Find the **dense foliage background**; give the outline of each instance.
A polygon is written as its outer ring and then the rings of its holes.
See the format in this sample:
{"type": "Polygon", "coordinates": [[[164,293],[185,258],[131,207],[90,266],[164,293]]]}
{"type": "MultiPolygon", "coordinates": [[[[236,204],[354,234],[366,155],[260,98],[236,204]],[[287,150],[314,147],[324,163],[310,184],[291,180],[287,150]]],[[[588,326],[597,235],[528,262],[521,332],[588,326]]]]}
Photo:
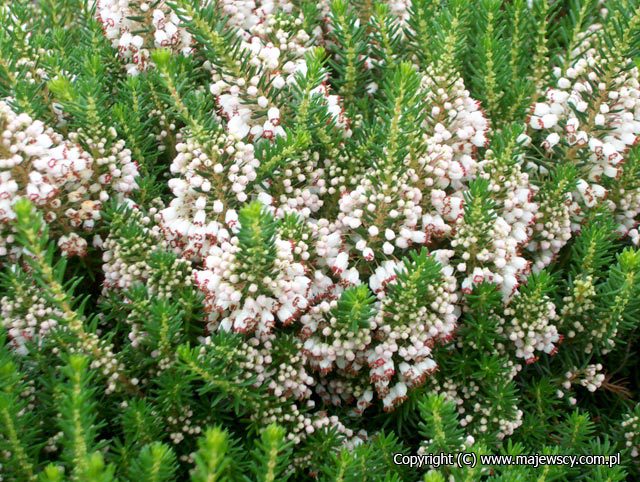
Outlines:
{"type": "Polygon", "coordinates": [[[21,481],[304,480],[634,480],[639,476],[640,422],[638,352],[640,304],[640,165],[639,2],[634,0],[388,1],[13,0],[0,6],[0,479],[21,481]],[[460,452],[505,454],[622,454],[620,466],[408,467],[394,464],[394,454],[460,452]]]}

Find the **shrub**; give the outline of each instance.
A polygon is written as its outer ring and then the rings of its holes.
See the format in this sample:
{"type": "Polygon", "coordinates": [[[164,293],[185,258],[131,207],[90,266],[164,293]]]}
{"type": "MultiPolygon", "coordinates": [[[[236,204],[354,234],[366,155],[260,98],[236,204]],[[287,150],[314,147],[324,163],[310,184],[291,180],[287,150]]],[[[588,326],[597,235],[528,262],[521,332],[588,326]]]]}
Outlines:
{"type": "Polygon", "coordinates": [[[640,307],[640,256],[637,223],[640,212],[640,71],[640,1],[563,0],[363,2],[139,0],[18,0],[0,6],[0,468],[1,480],[355,480],[578,480],[624,480],[636,477],[640,434],[636,361],[640,307]],[[622,455],[617,466],[401,466],[394,454],[460,453],[484,454],[573,454],[622,455]]]}

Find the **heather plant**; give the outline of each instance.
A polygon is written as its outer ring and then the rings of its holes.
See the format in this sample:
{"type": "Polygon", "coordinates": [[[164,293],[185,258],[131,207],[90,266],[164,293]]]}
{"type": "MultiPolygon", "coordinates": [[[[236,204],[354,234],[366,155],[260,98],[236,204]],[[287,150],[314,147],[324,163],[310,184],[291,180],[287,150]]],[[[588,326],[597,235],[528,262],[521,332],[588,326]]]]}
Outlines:
{"type": "Polygon", "coordinates": [[[427,480],[633,480],[640,476],[640,381],[637,362],[640,316],[640,2],[633,0],[415,0],[411,1],[15,0],[0,3],[0,480],[17,481],[427,480]],[[499,465],[410,467],[396,463],[402,455],[456,453],[620,456],[618,465],[499,465]]]}

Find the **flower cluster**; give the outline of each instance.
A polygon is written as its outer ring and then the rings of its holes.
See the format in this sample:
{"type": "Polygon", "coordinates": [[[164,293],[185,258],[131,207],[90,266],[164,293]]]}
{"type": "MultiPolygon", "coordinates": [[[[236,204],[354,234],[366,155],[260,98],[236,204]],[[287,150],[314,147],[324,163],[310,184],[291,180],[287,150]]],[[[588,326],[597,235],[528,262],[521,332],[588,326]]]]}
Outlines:
{"type": "MultiPolygon", "coordinates": [[[[254,233],[243,233],[242,228],[247,228],[240,218],[240,224],[235,220],[237,234],[211,248],[204,262],[204,269],[195,273],[196,282],[207,296],[207,308],[211,313],[216,327],[243,333],[269,334],[275,325],[276,319],[285,326],[293,322],[299,314],[309,306],[310,293],[319,290],[328,283],[321,274],[313,279],[305,276],[305,267],[294,259],[294,246],[287,240],[272,239],[273,245],[269,251],[258,252],[263,258],[261,267],[251,263],[255,259],[244,259],[241,243],[243,235],[250,236],[254,233]],[[261,278],[257,277],[262,274],[259,268],[263,268],[267,274],[261,278]]],[[[269,218],[263,218],[262,223],[255,230],[270,238],[275,237],[275,228],[269,218]]],[[[255,203],[254,208],[260,211],[261,205],[255,203]]],[[[249,218],[245,217],[247,223],[249,218]]]]}
{"type": "MultiPolygon", "coordinates": [[[[620,235],[627,235],[636,225],[636,218],[640,212],[640,192],[637,187],[621,180],[629,163],[630,148],[635,145],[640,134],[640,88],[638,67],[624,68],[624,62],[616,63],[606,59],[602,55],[600,42],[601,26],[596,24],[583,34],[583,41],[576,50],[579,54],[569,59],[565,69],[559,67],[554,70],[554,86],[545,93],[544,100],[533,105],[528,120],[531,135],[540,141],[539,145],[550,159],[560,152],[565,162],[572,163],[578,167],[578,178],[572,194],[571,230],[578,231],[583,212],[602,204],[615,215],[620,235]]],[[[549,235],[550,251],[555,254],[566,241],[567,236],[560,232],[554,233],[545,228],[549,235]]],[[[562,216],[553,216],[556,220],[562,216]]]]}
{"type": "MultiPolygon", "coordinates": [[[[314,234],[312,223],[303,243],[280,237],[287,231],[278,232],[275,222],[259,203],[240,212],[239,227],[229,240],[211,248],[204,262],[204,269],[195,272],[196,283],[205,293],[211,318],[210,329],[218,328],[248,334],[255,333],[257,343],[269,342],[277,326],[286,327],[299,320],[304,341],[302,361],[324,378],[322,392],[330,399],[337,395],[336,401],[358,398],[360,412],[372,400],[372,390],[362,390],[360,375],[368,371],[368,377],[387,408],[392,408],[405,398],[408,389],[420,385],[437,364],[429,356],[431,347],[438,341],[446,341],[452,333],[459,311],[456,307],[456,283],[452,268],[442,269],[443,280],[435,284],[411,284],[405,279],[414,271],[430,280],[437,277],[441,267],[435,261],[446,265],[451,252],[434,252],[431,257],[423,255],[409,264],[387,262],[371,276],[370,286],[377,294],[378,300],[375,312],[369,302],[366,286],[359,284],[359,273],[353,268],[348,269],[348,256],[340,247],[340,236],[314,234]],[[271,248],[257,251],[263,259],[247,258],[247,249],[255,234],[265,236],[273,243],[271,248]],[[326,263],[315,268],[309,263],[308,248],[316,239],[315,253],[325,256],[326,263]],[[362,311],[357,319],[344,318],[353,303],[362,311]],[[343,381],[339,382],[327,379],[331,372],[343,381]],[[355,379],[355,388],[349,388],[349,379],[355,379]],[[425,299],[432,299],[427,306],[423,305],[425,299]],[[332,388],[340,391],[332,395],[332,388]]],[[[313,380],[303,376],[304,385],[313,385],[313,380]]],[[[310,395],[305,386],[299,393],[310,395]]]]}
{"type": "Polygon", "coordinates": [[[503,327],[504,333],[515,346],[516,357],[523,358],[528,364],[536,362],[539,357],[534,352],[542,352],[553,355],[558,351],[558,345],[562,342],[563,336],[558,333],[556,325],[558,317],[555,304],[548,295],[550,279],[547,273],[543,272],[537,276],[530,279],[525,289],[516,294],[504,311],[505,318],[503,327]]]}
{"type": "MultiPolygon", "coordinates": [[[[102,259],[103,263],[104,279],[103,286],[104,292],[115,290],[126,291],[138,284],[143,282],[150,294],[157,297],[170,298],[178,286],[190,285],[192,281],[192,268],[187,260],[177,257],[166,267],[149,253],[169,251],[169,246],[157,228],[150,228],[152,222],[150,216],[145,216],[138,210],[126,211],[126,217],[120,212],[116,212],[110,220],[110,233],[104,241],[97,235],[93,243],[103,251],[102,259]],[[135,221],[136,229],[131,229],[131,221],[135,221]]],[[[158,208],[151,208],[149,214],[156,212],[158,208]]]]}
{"type": "Polygon", "coordinates": [[[390,410],[406,399],[407,390],[423,384],[427,376],[438,367],[431,355],[431,348],[437,343],[445,343],[451,339],[460,313],[456,303],[458,296],[456,292],[457,286],[452,267],[446,267],[451,251],[433,251],[428,259],[423,256],[416,257],[409,263],[396,267],[396,278],[386,283],[386,289],[378,292],[380,307],[375,319],[380,333],[377,337],[379,341],[369,352],[367,358],[370,369],[370,377],[378,394],[382,398],[385,409],[390,410]],[[444,267],[441,272],[442,279],[430,280],[427,286],[412,283],[410,278],[419,276],[429,270],[440,270],[437,261],[444,267]]]}
{"type": "Polygon", "coordinates": [[[539,203],[538,213],[535,219],[534,230],[531,240],[526,248],[531,254],[534,271],[540,271],[550,264],[559,252],[572,237],[572,220],[578,209],[572,200],[571,189],[571,183],[565,179],[551,179],[543,188],[541,193],[538,197],[539,203]]]}
{"type": "MultiPolygon", "coordinates": [[[[210,93],[215,97],[220,113],[227,121],[227,132],[238,139],[244,139],[248,136],[252,139],[272,139],[285,134],[281,126],[282,120],[278,98],[286,87],[296,82],[296,75],[305,75],[307,66],[303,58],[311,39],[321,34],[319,29],[309,33],[303,28],[304,16],[301,12],[294,11],[293,4],[287,1],[274,1],[260,2],[259,7],[254,1],[242,2],[222,2],[222,11],[228,15],[230,25],[236,28],[239,43],[236,50],[241,54],[248,69],[238,68],[238,63],[233,57],[221,60],[222,65],[206,64],[211,73],[210,93]]],[[[337,96],[331,96],[327,93],[328,102],[337,106],[337,96]]],[[[183,13],[188,15],[190,10],[186,7],[183,13]]]]}
{"type": "Polygon", "coordinates": [[[568,338],[574,338],[577,334],[585,331],[584,322],[582,318],[595,308],[594,300],[596,296],[596,291],[593,276],[588,275],[577,277],[573,282],[573,289],[563,300],[563,306],[560,314],[561,314],[566,332],[568,338]]]}
{"type": "MultiPolygon", "coordinates": [[[[90,232],[101,217],[102,206],[114,193],[121,196],[129,193],[136,188],[137,167],[131,159],[131,154],[122,141],[116,141],[108,149],[106,138],[88,142],[97,157],[93,157],[78,144],[81,133],[71,133],[68,140],[42,123],[25,114],[16,114],[7,102],[0,102],[0,231],[0,257],[13,253],[12,243],[14,237],[10,223],[16,217],[12,207],[19,198],[26,197],[44,212],[45,221],[60,235],[58,246],[69,255],[85,255],[88,243],[78,232],[90,232]]],[[[110,130],[110,135],[115,136],[115,132],[110,130]]]]}
{"type": "Polygon", "coordinates": [[[454,224],[463,213],[463,193],[469,181],[476,176],[477,162],[474,157],[477,149],[485,145],[488,123],[478,103],[471,98],[460,78],[447,89],[438,86],[445,83],[444,79],[425,76],[421,80],[421,90],[424,94],[429,111],[423,124],[421,136],[426,148],[425,154],[414,159],[406,158],[407,168],[400,173],[391,171],[382,165],[364,174],[361,182],[354,190],[345,194],[340,201],[340,212],[337,218],[339,230],[351,234],[353,244],[366,261],[380,260],[413,246],[427,245],[452,233],[454,224]]]}
{"type": "Polygon", "coordinates": [[[118,50],[119,55],[126,63],[126,67],[129,74],[136,75],[148,68],[151,62],[150,57],[150,50],[156,48],[168,48],[185,55],[191,54],[193,41],[191,34],[182,27],[180,20],[164,0],[159,1],[131,0],[98,0],[96,7],[96,17],[101,24],[105,35],[111,42],[112,46],[118,50]]]}
{"type": "Polygon", "coordinates": [[[603,369],[603,365],[599,363],[597,364],[591,364],[580,370],[575,367],[570,371],[565,374],[565,380],[563,383],[563,388],[569,390],[573,384],[578,384],[584,387],[591,392],[594,392],[601,387],[605,379],[605,375],[602,373],[603,369]]]}
{"type": "Polygon", "coordinates": [[[635,410],[631,413],[627,414],[621,424],[624,434],[626,448],[631,451],[631,457],[637,458],[640,454],[640,410],[637,404],[635,410]]]}
{"type": "MultiPolygon", "coordinates": [[[[251,414],[252,420],[263,427],[274,422],[288,428],[287,439],[297,445],[316,431],[328,428],[350,440],[354,437],[353,431],[345,427],[336,416],[331,416],[323,411],[312,411],[316,404],[310,398],[313,379],[307,375],[301,361],[301,342],[292,338],[271,336],[266,339],[251,337],[232,351],[225,353],[227,363],[237,363],[240,370],[234,384],[242,385],[249,380],[255,389],[265,389],[273,399],[269,405],[257,404],[251,414]]],[[[206,337],[199,349],[199,354],[204,355],[208,347],[213,347],[212,337],[206,337]]]]}
{"type": "Polygon", "coordinates": [[[229,240],[233,229],[237,229],[237,213],[228,205],[236,200],[242,202],[248,198],[246,191],[247,184],[255,179],[255,170],[258,164],[254,156],[253,145],[237,140],[218,130],[215,136],[203,146],[190,138],[176,145],[177,154],[170,167],[171,172],[177,176],[169,180],[168,184],[174,196],[169,205],[157,214],[165,238],[173,248],[187,258],[203,259],[207,256],[211,247],[229,240]],[[226,182],[231,182],[230,192],[227,188],[226,182]]]}
{"type": "Polygon", "coordinates": [[[7,294],[0,299],[0,317],[9,337],[9,343],[17,353],[25,356],[28,352],[27,343],[33,343],[37,346],[50,330],[58,326],[58,321],[63,314],[60,309],[51,305],[43,295],[35,290],[29,290],[16,286],[16,292],[7,294]]]}

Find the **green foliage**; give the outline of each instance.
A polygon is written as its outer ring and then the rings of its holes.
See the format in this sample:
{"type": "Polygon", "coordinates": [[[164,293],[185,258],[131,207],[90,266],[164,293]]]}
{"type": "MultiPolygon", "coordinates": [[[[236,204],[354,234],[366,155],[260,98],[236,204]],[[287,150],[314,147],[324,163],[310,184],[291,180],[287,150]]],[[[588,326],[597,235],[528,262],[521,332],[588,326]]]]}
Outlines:
{"type": "Polygon", "coordinates": [[[396,465],[393,460],[393,454],[402,453],[403,449],[394,436],[390,435],[379,434],[374,440],[360,444],[352,449],[343,449],[331,457],[322,467],[320,481],[333,481],[338,480],[346,482],[367,481],[373,481],[380,480],[380,474],[385,474],[385,481],[403,480],[403,476],[409,476],[408,472],[401,466],[396,465]]]}
{"type": "Polygon", "coordinates": [[[420,77],[411,64],[406,61],[397,66],[389,76],[385,78],[383,87],[384,99],[380,104],[378,113],[379,119],[377,123],[378,127],[374,132],[378,142],[374,152],[377,156],[377,162],[388,177],[407,155],[411,147],[411,140],[415,141],[412,133],[415,125],[420,123],[422,114],[420,107],[419,91],[420,83],[420,77]]]}
{"type": "Polygon", "coordinates": [[[0,343],[2,347],[0,351],[0,418],[2,422],[0,426],[0,447],[6,453],[12,454],[3,464],[7,470],[13,472],[15,476],[27,480],[34,480],[35,475],[34,458],[39,448],[37,441],[40,431],[37,421],[36,414],[28,409],[28,401],[23,398],[22,393],[28,388],[7,346],[6,338],[0,333],[0,343]]]}
{"type": "Polygon", "coordinates": [[[241,210],[238,217],[241,226],[238,235],[240,251],[238,257],[239,262],[238,273],[240,277],[246,284],[245,289],[254,292],[264,283],[264,279],[272,275],[273,265],[276,256],[275,237],[277,225],[271,214],[264,209],[261,203],[255,202],[248,205],[241,210]],[[252,290],[252,284],[256,289],[252,290]]]}
{"type": "Polygon", "coordinates": [[[63,433],[62,444],[64,448],[62,458],[68,469],[72,480],[112,480],[114,468],[105,466],[102,456],[98,451],[100,447],[96,442],[100,425],[96,419],[96,403],[94,399],[95,391],[91,387],[91,376],[88,370],[89,362],[87,357],[70,354],[62,371],[65,381],[57,385],[57,405],[59,413],[59,426],[63,433]]]}
{"type": "Polygon", "coordinates": [[[345,290],[342,294],[335,309],[333,314],[341,325],[349,327],[351,331],[355,333],[360,329],[367,328],[370,326],[370,319],[374,312],[372,305],[375,299],[368,289],[364,286],[358,286],[345,290]]]}
{"type": "Polygon", "coordinates": [[[390,287],[387,302],[384,309],[385,315],[391,324],[402,324],[407,319],[415,316],[418,310],[425,302],[429,303],[433,301],[435,293],[435,288],[441,281],[440,264],[429,254],[425,248],[418,252],[412,252],[408,257],[404,258],[404,270],[397,274],[397,282],[390,287]]]}
{"type": "Polygon", "coordinates": [[[253,460],[250,469],[254,476],[247,480],[256,480],[262,482],[274,482],[280,480],[288,480],[284,473],[287,468],[287,462],[291,454],[291,443],[285,440],[286,430],[278,425],[272,424],[263,429],[260,439],[256,444],[256,448],[252,452],[253,460]]]}
{"type": "Polygon", "coordinates": [[[365,81],[364,56],[367,50],[366,39],[365,41],[366,31],[365,26],[361,24],[353,8],[349,7],[349,2],[342,0],[332,0],[331,5],[331,15],[330,20],[332,28],[332,39],[336,45],[333,57],[330,61],[330,65],[339,75],[339,80],[335,87],[348,103],[353,99],[363,94],[362,87],[365,81]]]}
{"type": "Polygon", "coordinates": [[[198,450],[195,456],[195,469],[192,475],[192,480],[196,482],[227,480],[227,471],[232,461],[227,454],[229,447],[228,433],[218,428],[213,428],[207,430],[199,441],[198,446],[198,450]]]}
{"type": "Polygon", "coordinates": [[[608,351],[617,342],[623,340],[626,333],[638,325],[638,315],[640,311],[640,252],[632,249],[627,248],[617,255],[617,263],[610,268],[608,277],[599,288],[600,298],[605,302],[598,308],[598,313],[601,320],[601,330],[593,334],[604,344],[604,350],[608,351]]]}
{"type": "Polygon", "coordinates": [[[423,66],[436,66],[433,75],[441,75],[447,80],[452,80],[453,76],[460,73],[462,69],[462,58],[466,49],[465,40],[465,35],[467,31],[468,12],[465,1],[452,1],[438,8],[437,3],[431,0],[420,0],[411,3],[411,13],[406,31],[409,47],[419,60],[423,66]]]}
{"type": "Polygon", "coordinates": [[[422,420],[420,424],[421,435],[425,438],[425,448],[428,453],[454,453],[459,451],[465,445],[463,428],[459,427],[454,405],[446,400],[443,396],[429,394],[419,403],[419,409],[422,420]]]}

